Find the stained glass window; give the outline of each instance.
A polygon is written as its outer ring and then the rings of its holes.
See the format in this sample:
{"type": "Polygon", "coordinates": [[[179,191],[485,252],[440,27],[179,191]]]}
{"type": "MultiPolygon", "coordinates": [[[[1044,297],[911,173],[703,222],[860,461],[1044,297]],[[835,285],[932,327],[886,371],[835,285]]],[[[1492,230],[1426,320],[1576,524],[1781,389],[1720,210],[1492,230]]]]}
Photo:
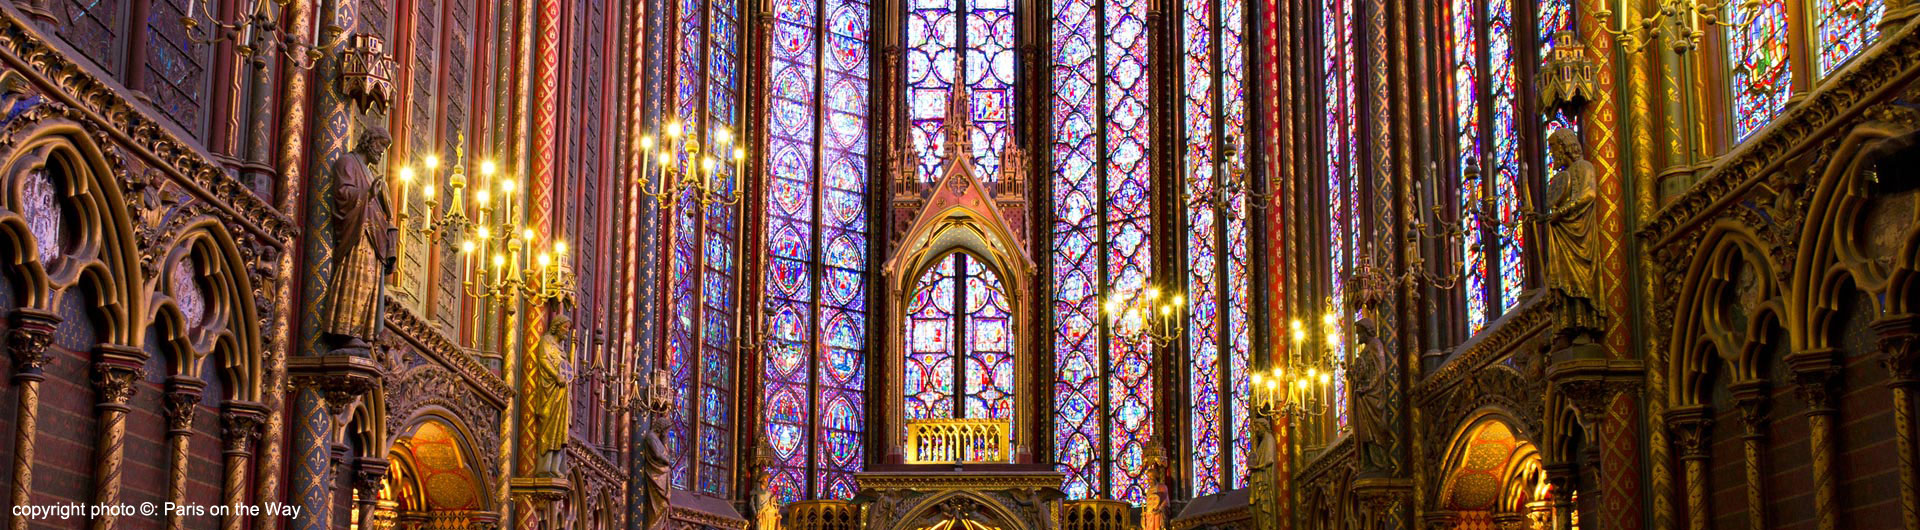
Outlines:
{"type": "Polygon", "coordinates": [[[1468,235],[1461,247],[1469,333],[1480,331],[1488,321],[1516,304],[1525,285],[1524,232],[1519,230],[1521,173],[1520,160],[1518,82],[1515,55],[1513,0],[1452,0],[1448,17],[1453,41],[1454,110],[1460,177],[1457,191],[1462,224],[1468,235]],[[1484,201],[1493,196],[1492,208],[1484,201]]]}
{"type": "MultiPolygon", "coordinates": [[[[690,189],[669,212],[672,234],[668,286],[669,300],[665,362],[676,388],[674,414],[665,442],[674,455],[673,485],[678,488],[719,495],[729,495],[732,484],[733,361],[736,335],[737,208],[718,202],[704,205],[690,189]]],[[[718,130],[738,130],[735,111],[738,77],[738,0],[678,0],[677,5],[673,119],[685,124],[709,152],[725,153],[735,147],[719,140],[718,130]]],[[[716,164],[712,179],[721,190],[737,188],[736,176],[729,164],[716,164]]],[[[684,158],[696,156],[690,149],[679,154],[684,158]]]]}
{"type": "Polygon", "coordinates": [[[1014,109],[1015,55],[1013,44],[1015,33],[1012,0],[908,0],[906,78],[913,145],[919,156],[919,174],[929,180],[934,179],[945,158],[942,129],[953,83],[964,83],[968,93],[972,126],[969,132],[976,175],[989,182],[998,177],[1000,153],[1010,135],[1014,109]]]}
{"type": "MultiPolygon", "coordinates": [[[[1325,151],[1327,178],[1329,271],[1330,295],[1334,301],[1343,301],[1346,294],[1346,272],[1351,268],[1358,239],[1360,186],[1357,179],[1359,173],[1357,120],[1358,116],[1356,55],[1355,50],[1353,0],[1325,0],[1322,6],[1322,74],[1324,78],[1324,101],[1329,110],[1325,116],[1324,130],[1326,135],[1325,151]]],[[[1335,405],[1333,415],[1337,428],[1344,428],[1347,416],[1345,406],[1344,377],[1333,377],[1335,405]]],[[[1338,354],[1344,356],[1345,343],[1337,343],[1338,354]]]]}
{"type": "Polygon", "coordinates": [[[863,0],[773,0],[767,154],[767,251],[765,277],[768,330],[764,379],[765,429],[777,463],[771,471],[771,489],[782,502],[815,498],[847,499],[856,492],[852,473],[862,470],[865,406],[866,292],[868,214],[865,206],[868,178],[868,99],[870,6],[863,0]]]}
{"type": "Polygon", "coordinates": [[[144,61],[147,83],[143,89],[163,114],[174,120],[193,135],[201,134],[202,100],[206,92],[207,64],[211,63],[207,47],[192,42],[182,18],[189,17],[199,20],[202,28],[209,27],[200,13],[185,12],[191,2],[160,0],[150,3],[151,14],[146,22],[147,56],[144,61]]]}
{"type": "Polygon", "coordinates": [[[1230,181],[1244,184],[1247,143],[1245,125],[1246,9],[1240,0],[1187,2],[1182,19],[1183,102],[1182,121],[1186,183],[1188,271],[1186,291],[1190,300],[1188,383],[1190,405],[1191,469],[1194,495],[1206,495],[1244,486],[1246,475],[1248,374],[1251,345],[1248,313],[1247,208],[1246,186],[1226,186],[1230,181]]]}
{"type": "MultiPolygon", "coordinates": [[[[1108,497],[1137,502],[1143,499],[1144,445],[1153,434],[1150,419],[1155,390],[1150,379],[1151,357],[1147,345],[1116,339],[1100,317],[1098,300],[1104,291],[1136,293],[1144,289],[1151,264],[1147,99],[1149,95],[1147,13],[1149,0],[1051,0],[1051,129],[1054,166],[1050,178],[1053,208],[1051,257],[1055,368],[1053,439],[1057,468],[1066,474],[1065,491],[1071,498],[1108,497]]],[[[1139,321],[1121,321],[1119,326],[1139,326],[1139,321]]]]}
{"type": "Polygon", "coordinates": [[[999,276],[972,255],[957,253],[941,260],[918,279],[906,306],[908,344],[903,376],[905,419],[963,418],[978,419],[1013,419],[1013,341],[1011,330],[1012,313],[1005,287],[999,276]]]}
{"type": "Polygon", "coordinates": [[[1732,23],[1726,30],[1733,122],[1736,141],[1743,140],[1760,129],[1784,109],[1791,92],[1791,75],[1788,53],[1788,25],[1786,0],[1761,0],[1750,7],[1736,6],[1730,8],[1732,23]]]}
{"type": "Polygon", "coordinates": [[[1817,52],[1820,75],[1830,74],[1878,36],[1878,26],[1885,9],[1884,0],[1812,0],[1816,34],[1812,40],[1817,52]]]}

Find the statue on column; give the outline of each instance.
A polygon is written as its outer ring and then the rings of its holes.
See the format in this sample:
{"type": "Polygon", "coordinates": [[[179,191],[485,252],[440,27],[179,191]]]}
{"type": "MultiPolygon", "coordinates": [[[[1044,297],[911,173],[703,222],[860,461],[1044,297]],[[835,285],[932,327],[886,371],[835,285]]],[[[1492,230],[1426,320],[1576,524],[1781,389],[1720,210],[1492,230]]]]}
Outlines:
{"type": "Polygon", "coordinates": [[[1556,302],[1556,347],[1591,341],[1604,329],[1606,316],[1595,302],[1598,291],[1598,270],[1596,263],[1595,167],[1585,158],[1577,133],[1563,127],[1550,134],[1547,140],[1553,171],[1547,190],[1548,210],[1546,214],[1548,287],[1556,302]]]}
{"type": "Polygon", "coordinates": [[[1278,481],[1282,479],[1277,474],[1276,463],[1279,457],[1279,449],[1271,417],[1266,415],[1256,415],[1251,419],[1249,435],[1251,439],[1248,462],[1250,489],[1250,506],[1257,530],[1269,530],[1278,527],[1280,499],[1278,489],[1278,481]]]}
{"type": "Polygon", "coordinates": [[[570,359],[567,337],[572,332],[570,318],[555,313],[545,336],[528,360],[527,405],[530,416],[528,424],[530,440],[526,453],[535,463],[535,475],[556,476],[561,472],[560,462],[570,437],[571,411],[570,386],[573,368],[570,359]]]}
{"type": "Polygon", "coordinates": [[[650,530],[664,528],[669,508],[671,463],[670,454],[662,440],[669,423],[667,415],[672,403],[667,371],[655,370],[652,374],[650,384],[642,390],[643,407],[640,420],[646,425],[638,443],[638,453],[636,457],[640,464],[642,475],[639,482],[639,493],[645,506],[644,527],[650,530]]]}
{"type": "Polygon", "coordinates": [[[321,331],[330,338],[338,350],[365,353],[380,329],[383,314],[386,279],[395,266],[395,248],[398,232],[386,194],[387,182],[376,171],[392,141],[388,133],[379,125],[369,125],[361,133],[353,150],[337,159],[331,168],[335,183],[331,210],[334,248],[331,261],[332,276],[327,287],[328,310],[321,322],[321,331]]]}
{"type": "Polygon", "coordinates": [[[1153,439],[1145,446],[1143,477],[1145,484],[1145,493],[1142,505],[1141,530],[1165,530],[1168,526],[1168,502],[1170,498],[1168,482],[1169,474],[1168,461],[1158,439],[1153,439]]]}
{"type": "Polygon", "coordinates": [[[752,488],[749,498],[749,511],[755,522],[755,530],[779,530],[781,515],[780,502],[772,491],[771,479],[776,461],[767,438],[762,437],[756,447],[754,466],[752,470],[752,488]]]}
{"type": "Polygon", "coordinates": [[[1362,316],[1355,324],[1357,346],[1348,374],[1353,405],[1348,409],[1352,419],[1352,438],[1362,472],[1392,474],[1396,469],[1392,454],[1393,433],[1388,416],[1388,395],[1391,383],[1386,376],[1387,359],[1385,346],[1378,336],[1377,325],[1370,316],[1362,316]]]}

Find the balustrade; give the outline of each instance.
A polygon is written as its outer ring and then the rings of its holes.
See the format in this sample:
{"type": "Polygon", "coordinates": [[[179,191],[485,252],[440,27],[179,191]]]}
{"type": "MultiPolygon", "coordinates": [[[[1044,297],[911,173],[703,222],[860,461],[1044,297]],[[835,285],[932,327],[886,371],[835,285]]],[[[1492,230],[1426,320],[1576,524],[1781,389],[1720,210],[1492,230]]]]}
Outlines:
{"type": "Polygon", "coordinates": [[[982,463],[1006,463],[1011,461],[1010,440],[1011,423],[1006,420],[982,419],[927,419],[907,421],[906,461],[910,464],[982,463]]]}

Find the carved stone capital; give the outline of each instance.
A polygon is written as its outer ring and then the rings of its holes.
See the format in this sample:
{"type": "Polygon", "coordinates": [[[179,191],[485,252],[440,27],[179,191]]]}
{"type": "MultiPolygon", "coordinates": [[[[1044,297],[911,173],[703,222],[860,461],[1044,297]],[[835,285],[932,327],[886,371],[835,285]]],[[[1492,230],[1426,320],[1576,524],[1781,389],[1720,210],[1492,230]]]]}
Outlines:
{"type": "Polygon", "coordinates": [[[140,370],[135,366],[131,367],[123,364],[113,363],[100,363],[95,365],[92,381],[98,395],[97,406],[124,410],[128,402],[138,389],[136,383],[140,378],[140,370]]]}
{"type": "Polygon", "coordinates": [[[1492,520],[1494,527],[1498,530],[1525,530],[1529,527],[1530,521],[1526,515],[1518,513],[1500,513],[1493,515],[1492,520]]]}
{"type": "Polygon", "coordinates": [[[1872,328],[1876,331],[1878,346],[1883,355],[1881,360],[1890,376],[1889,385],[1898,387],[1913,385],[1920,382],[1920,315],[1901,315],[1880,320],[1873,323],[1872,328]]]}
{"type": "Polygon", "coordinates": [[[1763,433],[1767,423],[1771,399],[1769,383],[1763,379],[1733,383],[1730,387],[1734,404],[1738,409],[1748,435],[1758,435],[1763,433]]]}
{"type": "Polygon", "coordinates": [[[383,483],[388,471],[388,464],[384,459],[360,458],[355,460],[353,486],[359,493],[363,503],[371,503],[375,501],[377,493],[383,483]]]}
{"type": "Polygon", "coordinates": [[[223,418],[223,449],[228,452],[247,452],[250,442],[260,436],[267,414],[266,408],[256,403],[244,402],[227,402],[222,412],[223,418]]]}
{"type": "Polygon", "coordinates": [[[167,391],[164,397],[163,404],[170,434],[183,433],[190,433],[193,427],[195,416],[204,388],[204,382],[197,379],[175,376],[167,380],[167,391]]]}
{"type": "Polygon", "coordinates": [[[1594,344],[1553,352],[1546,376],[1557,393],[1568,400],[1575,410],[1585,428],[1597,433],[1605,417],[1608,406],[1621,394],[1639,393],[1641,386],[1642,364],[1638,361],[1606,359],[1594,344]]]}
{"type": "Polygon", "coordinates": [[[53,359],[46,352],[47,347],[52,343],[55,331],[61,319],[57,315],[33,309],[21,308],[15,310],[10,316],[10,328],[7,334],[7,347],[9,356],[15,368],[15,379],[24,377],[38,380],[43,369],[53,359]]]}
{"type": "Polygon", "coordinates": [[[1425,512],[1421,518],[1421,528],[1431,530],[1450,530],[1455,529],[1460,520],[1459,514],[1453,511],[1439,510],[1425,512]]]}
{"type": "Polygon", "coordinates": [[[1711,433],[1712,417],[1707,407],[1695,405],[1670,409],[1667,414],[1667,425],[1674,435],[1673,439],[1683,458],[1706,458],[1709,437],[1711,433]]]}
{"type": "Polygon", "coordinates": [[[1829,414],[1833,412],[1835,395],[1833,384],[1840,374],[1840,367],[1837,350],[1824,349],[1792,353],[1784,359],[1791,369],[1797,395],[1808,407],[1808,414],[1829,414]]]}
{"type": "Polygon", "coordinates": [[[351,355],[299,356],[288,360],[288,371],[295,386],[315,388],[322,394],[329,412],[335,416],[341,415],[350,403],[379,387],[382,375],[379,365],[370,358],[351,355]]]}
{"type": "Polygon", "coordinates": [[[515,477],[510,480],[510,493],[514,498],[536,503],[548,503],[565,499],[573,486],[565,478],[557,477],[515,477]]]}

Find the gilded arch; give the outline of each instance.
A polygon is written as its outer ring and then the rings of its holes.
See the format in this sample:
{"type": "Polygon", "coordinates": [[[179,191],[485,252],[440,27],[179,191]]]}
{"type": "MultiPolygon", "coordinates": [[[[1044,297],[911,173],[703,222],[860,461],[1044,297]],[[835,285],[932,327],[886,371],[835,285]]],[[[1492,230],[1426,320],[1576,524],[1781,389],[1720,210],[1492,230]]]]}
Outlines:
{"type": "Polygon", "coordinates": [[[145,327],[135,320],[142,313],[144,277],[138,265],[139,252],[132,233],[131,215],[121,195],[115,154],[94,140],[70,108],[7,88],[10,78],[0,78],[0,103],[21,113],[0,126],[0,149],[10,148],[0,158],[0,175],[6,179],[5,225],[20,245],[16,263],[26,266],[27,296],[20,306],[49,311],[58,305],[58,299],[76,285],[87,282],[96,292],[95,310],[106,326],[106,341],[118,344],[139,344],[145,327]],[[25,204],[31,179],[44,179],[52,188],[59,232],[75,230],[70,236],[62,232],[55,256],[26,255],[42,243],[34,237],[49,234],[33,220],[37,209],[25,204]]]}
{"type": "Polygon", "coordinates": [[[965,517],[1000,530],[1045,530],[1035,527],[1030,520],[1022,517],[993,498],[975,491],[953,490],[927,496],[902,512],[903,516],[895,520],[892,526],[875,530],[917,530],[931,528],[944,521],[965,517]]]}
{"type": "Polygon", "coordinates": [[[1873,167],[1880,160],[1896,154],[1920,151],[1920,115],[1898,119],[1901,113],[1879,109],[1885,119],[1858,124],[1832,150],[1825,166],[1811,178],[1819,183],[1807,203],[1807,223],[1800,235],[1792,287],[1806,293],[1793,317],[1796,325],[1805,326],[1805,343],[1794,343],[1807,348],[1826,348],[1835,315],[1849,283],[1854,288],[1871,294],[1880,316],[1913,313],[1916,270],[1920,270],[1920,203],[1920,192],[1892,198],[1875,196],[1873,186],[1878,177],[1873,167]]]}
{"type": "MultiPolygon", "coordinates": [[[[920,276],[955,252],[967,252],[999,278],[1004,286],[1012,314],[1010,321],[1015,360],[1014,389],[1028,388],[1034,376],[1032,331],[1026,328],[1034,309],[1033,280],[1036,265],[982,183],[972,173],[972,165],[963,158],[947,168],[945,178],[936,184],[923,209],[915,217],[881,269],[891,305],[885,322],[887,354],[881,356],[888,383],[884,395],[881,433],[903,433],[904,385],[902,352],[907,351],[906,322],[906,300],[920,276]]],[[[1015,454],[1031,454],[1038,427],[1030,420],[1027,426],[1018,426],[1013,436],[1015,454]]],[[[1029,392],[1015,392],[1015,418],[1038,418],[1038,397],[1029,392]]],[[[901,436],[891,434],[881,437],[887,454],[899,453],[901,436]]]]}
{"type": "MultiPolygon", "coordinates": [[[[1677,406],[1703,403],[1706,382],[1715,368],[1714,361],[1724,361],[1734,381],[1757,378],[1755,357],[1765,344],[1768,326],[1779,327],[1781,308],[1787,304],[1781,285],[1774,281],[1780,268],[1772,259],[1765,243],[1745,224],[1728,220],[1709,227],[1690,263],[1676,298],[1666,369],[1670,380],[1669,402],[1677,406]],[[1744,321],[1730,313],[1732,304],[1721,303],[1722,294],[1750,289],[1734,283],[1745,274],[1752,275],[1751,295],[1753,312],[1744,321]]],[[[1786,329],[1790,341],[1797,343],[1792,328],[1786,329]]]]}

